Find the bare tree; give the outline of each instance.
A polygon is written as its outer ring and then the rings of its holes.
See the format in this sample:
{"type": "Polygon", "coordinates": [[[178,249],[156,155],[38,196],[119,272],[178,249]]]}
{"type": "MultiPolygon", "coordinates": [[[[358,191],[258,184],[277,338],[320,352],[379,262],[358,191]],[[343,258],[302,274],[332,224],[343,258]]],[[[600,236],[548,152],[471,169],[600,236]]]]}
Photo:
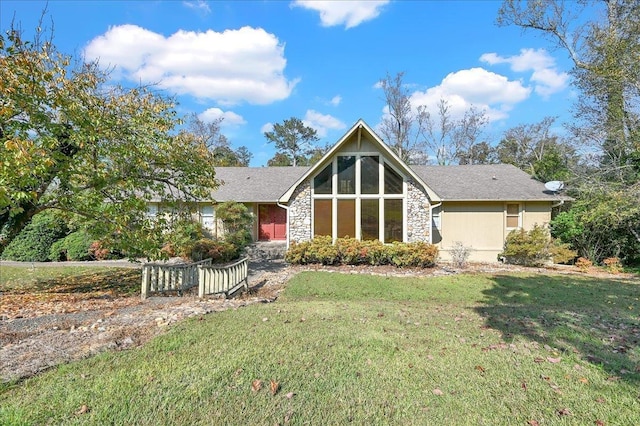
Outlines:
{"type": "Polygon", "coordinates": [[[463,118],[455,121],[447,101],[443,99],[439,101],[435,116],[429,111],[426,105],[412,105],[410,94],[403,81],[404,72],[399,72],[393,77],[389,74],[380,82],[387,106],[387,113],[383,118],[380,127],[380,131],[387,142],[402,159],[409,164],[425,164],[430,162],[430,158],[435,158],[437,163],[443,165],[450,164],[472,148],[475,144],[479,143],[483,131],[488,121],[484,112],[472,107],[466,111],[463,118]]]}

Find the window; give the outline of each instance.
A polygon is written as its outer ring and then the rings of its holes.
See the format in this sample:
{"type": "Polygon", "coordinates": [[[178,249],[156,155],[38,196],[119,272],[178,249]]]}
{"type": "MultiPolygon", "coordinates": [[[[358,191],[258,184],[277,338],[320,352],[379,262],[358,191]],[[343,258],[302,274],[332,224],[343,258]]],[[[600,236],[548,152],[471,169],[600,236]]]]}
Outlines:
{"type": "Polygon", "coordinates": [[[384,169],[384,190],[385,194],[403,194],[403,180],[401,176],[389,165],[385,162],[384,169]]]}
{"type": "Polygon", "coordinates": [[[520,208],[519,204],[515,203],[508,203],[506,206],[506,228],[517,228],[521,226],[520,219],[520,208]]]}
{"type": "Polygon", "coordinates": [[[372,240],[379,239],[379,199],[361,199],[361,240],[372,240]]]}
{"type": "Polygon", "coordinates": [[[403,238],[403,199],[385,199],[385,206],[384,240],[386,242],[402,242],[403,238]]]}
{"type": "Polygon", "coordinates": [[[316,194],[332,194],[332,164],[328,164],[314,179],[314,189],[316,194]]]}
{"type": "Polygon", "coordinates": [[[213,206],[202,206],[200,212],[200,219],[202,226],[210,230],[214,230],[214,211],[213,206]]]}
{"type": "Polygon", "coordinates": [[[379,194],[379,156],[363,156],[361,159],[361,194],[379,194]]]}
{"type": "Polygon", "coordinates": [[[333,238],[351,237],[366,240],[380,240],[386,243],[404,240],[404,232],[405,193],[404,178],[378,153],[349,153],[336,156],[334,160],[313,177],[313,236],[327,235],[333,238]]]}
{"type": "Polygon", "coordinates": [[[316,199],[314,202],[314,236],[332,236],[332,199],[316,199]]]}
{"type": "Polygon", "coordinates": [[[147,207],[147,212],[146,216],[150,219],[154,220],[157,216],[159,211],[158,206],[157,204],[148,204],[147,207]]]}
{"type": "Polygon", "coordinates": [[[339,156],[337,161],[338,169],[338,194],[355,194],[355,176],[356,172],[355,168],[356,156],[339,156]]]}

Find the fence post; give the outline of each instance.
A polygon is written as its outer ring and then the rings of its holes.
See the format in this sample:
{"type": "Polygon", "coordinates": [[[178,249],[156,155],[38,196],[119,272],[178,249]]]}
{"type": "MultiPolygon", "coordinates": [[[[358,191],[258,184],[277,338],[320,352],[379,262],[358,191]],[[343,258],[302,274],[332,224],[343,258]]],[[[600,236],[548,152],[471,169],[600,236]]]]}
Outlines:
{"type": "Polygon", "coordinates": [[[149,282],[149,272],[147,267],[143,265],[142,276],[142,277],[141,299],[144,300],[147,298],[149,282]]]}

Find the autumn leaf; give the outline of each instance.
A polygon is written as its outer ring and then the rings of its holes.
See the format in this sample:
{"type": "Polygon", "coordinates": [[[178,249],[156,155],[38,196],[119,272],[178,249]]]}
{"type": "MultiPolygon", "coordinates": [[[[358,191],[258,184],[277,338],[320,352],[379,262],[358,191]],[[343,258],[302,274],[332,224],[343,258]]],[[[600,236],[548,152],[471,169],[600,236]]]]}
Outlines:
{"type": "Polygon", "coordinates": [[[83,404],[80,408],[75,414],[78,415],[82,415],[87,413],[90,411],[89,407],[85,404],[83,404]]]}
{"type": "Polygon", "coordinates": [[[485,373],[485,368],[480,365],[476,365],[475,367],[475,371],[476,370],[483,374],[485,373]]]}
{"type": "Polygon", "coordinates": [[[444,392],[437,388],[432,391],[432,393],[435,395],[443,395],[444,393],[444,392]]]}
{"type": "Polygon", "coordinates": [[[289,399],[293,398],[294,394],[295,396],[294,392],[290,392],[286,394],[286,397],[289,399]]]}
{"type": "Polygon", "coordinates": [[[571,415],[571,411],[567,408],[566,407],[561,409],[556,410],[556,414],[559,416],[567,416],[571,415]]]}
{"type": "Polygon", "coordinates": [[[270,390],[271,394],[275,396],[277,393],[280,387],[279,383],[272,379],[271,378],[270,385],[270,390]]]}
{"type": "Polygon", "coordinates": [[[539,426],[539,422],[535,420],[530,420],[526,422],[528,423],[527,424],[531,426],[539,426]]]}
{"type": "Polygon", "coordinates": [[[556,358],[548,357],[547,360],[548,362],[553,363],[559,363],[561,360],[561,358],[556,358]]]}
{"type": "Polygon", "coordinates": [[[259,379],[254,379],[251,386],[252,391],[257,392],[262,388],[262,381],[259,379]]]}
{"type": "Polygon", "coordinates": [[[601,420],[596,420],[595,423],[596,426],[605,426],[605,422],[601,420]]]}
{"type": "Polygon", "coordinates": [[[545,361],[544,359],[540,357],[536,357],[535,359],[534,357],[534,362],[537,363],[541,363],[545,361]]]}
{"type": "Polygon", "coordinates": [[[589,382],[587,378],[585,378],[583,377],[579,379],[580,382],[584,384],[588,384],[588,382],[589,382]]]}

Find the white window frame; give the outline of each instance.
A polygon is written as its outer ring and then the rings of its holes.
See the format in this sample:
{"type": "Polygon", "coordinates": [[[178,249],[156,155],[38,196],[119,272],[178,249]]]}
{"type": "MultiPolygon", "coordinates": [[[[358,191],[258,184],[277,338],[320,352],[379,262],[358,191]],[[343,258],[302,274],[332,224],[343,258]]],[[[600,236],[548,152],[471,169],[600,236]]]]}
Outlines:
{"type": "Polygon", "coordinates": [[[379,151],[363,152],[356,152],[346,151],[337,153],[331,161],[332,173],[332,194],[316,194],[314,183],[316,176],[326,168],[328,164],[310,178],[311,188],[311,212],[312,222],[311,227],[313,239],[315,232],[315,199],[332,200],[332,238],[334,242],[337,238],[338,230],[338,200],[355,200],[355,239],[362,240],[361,215],[361,199],[378,199],[379,232],[378,239],[384,243],[384,200],[389,199],[402,199],[403,230],[402,241],[407,241],[407,176],[396,167],[393,163],[389,161],[379,151]],[[378,164],[379,194],[361,194],[361,157],[377,156],[379,160],[378,164]],[[355,156],[355,194],[338,194],[338,170],[337,159],[341,156],[355,156]],[[384,194],[384,171],[385,163],[402,178],[402,192],[398,194],[384,194]]]}
{"type": "Polygon", "coordinates": [[[505,220],[505,229],[509,230],[509,231],[523,228],[522,227],[523,219],[523,212],[522,203],[516,202],[506,202],[504,207],[505,217],[504,222],[505,220]],[[518,205],[518,212],[517,216],[518,220],[518,225],[515,227],[508,227],[508,218],[516,216],[508,213],[508,205],[518,205]]]}

